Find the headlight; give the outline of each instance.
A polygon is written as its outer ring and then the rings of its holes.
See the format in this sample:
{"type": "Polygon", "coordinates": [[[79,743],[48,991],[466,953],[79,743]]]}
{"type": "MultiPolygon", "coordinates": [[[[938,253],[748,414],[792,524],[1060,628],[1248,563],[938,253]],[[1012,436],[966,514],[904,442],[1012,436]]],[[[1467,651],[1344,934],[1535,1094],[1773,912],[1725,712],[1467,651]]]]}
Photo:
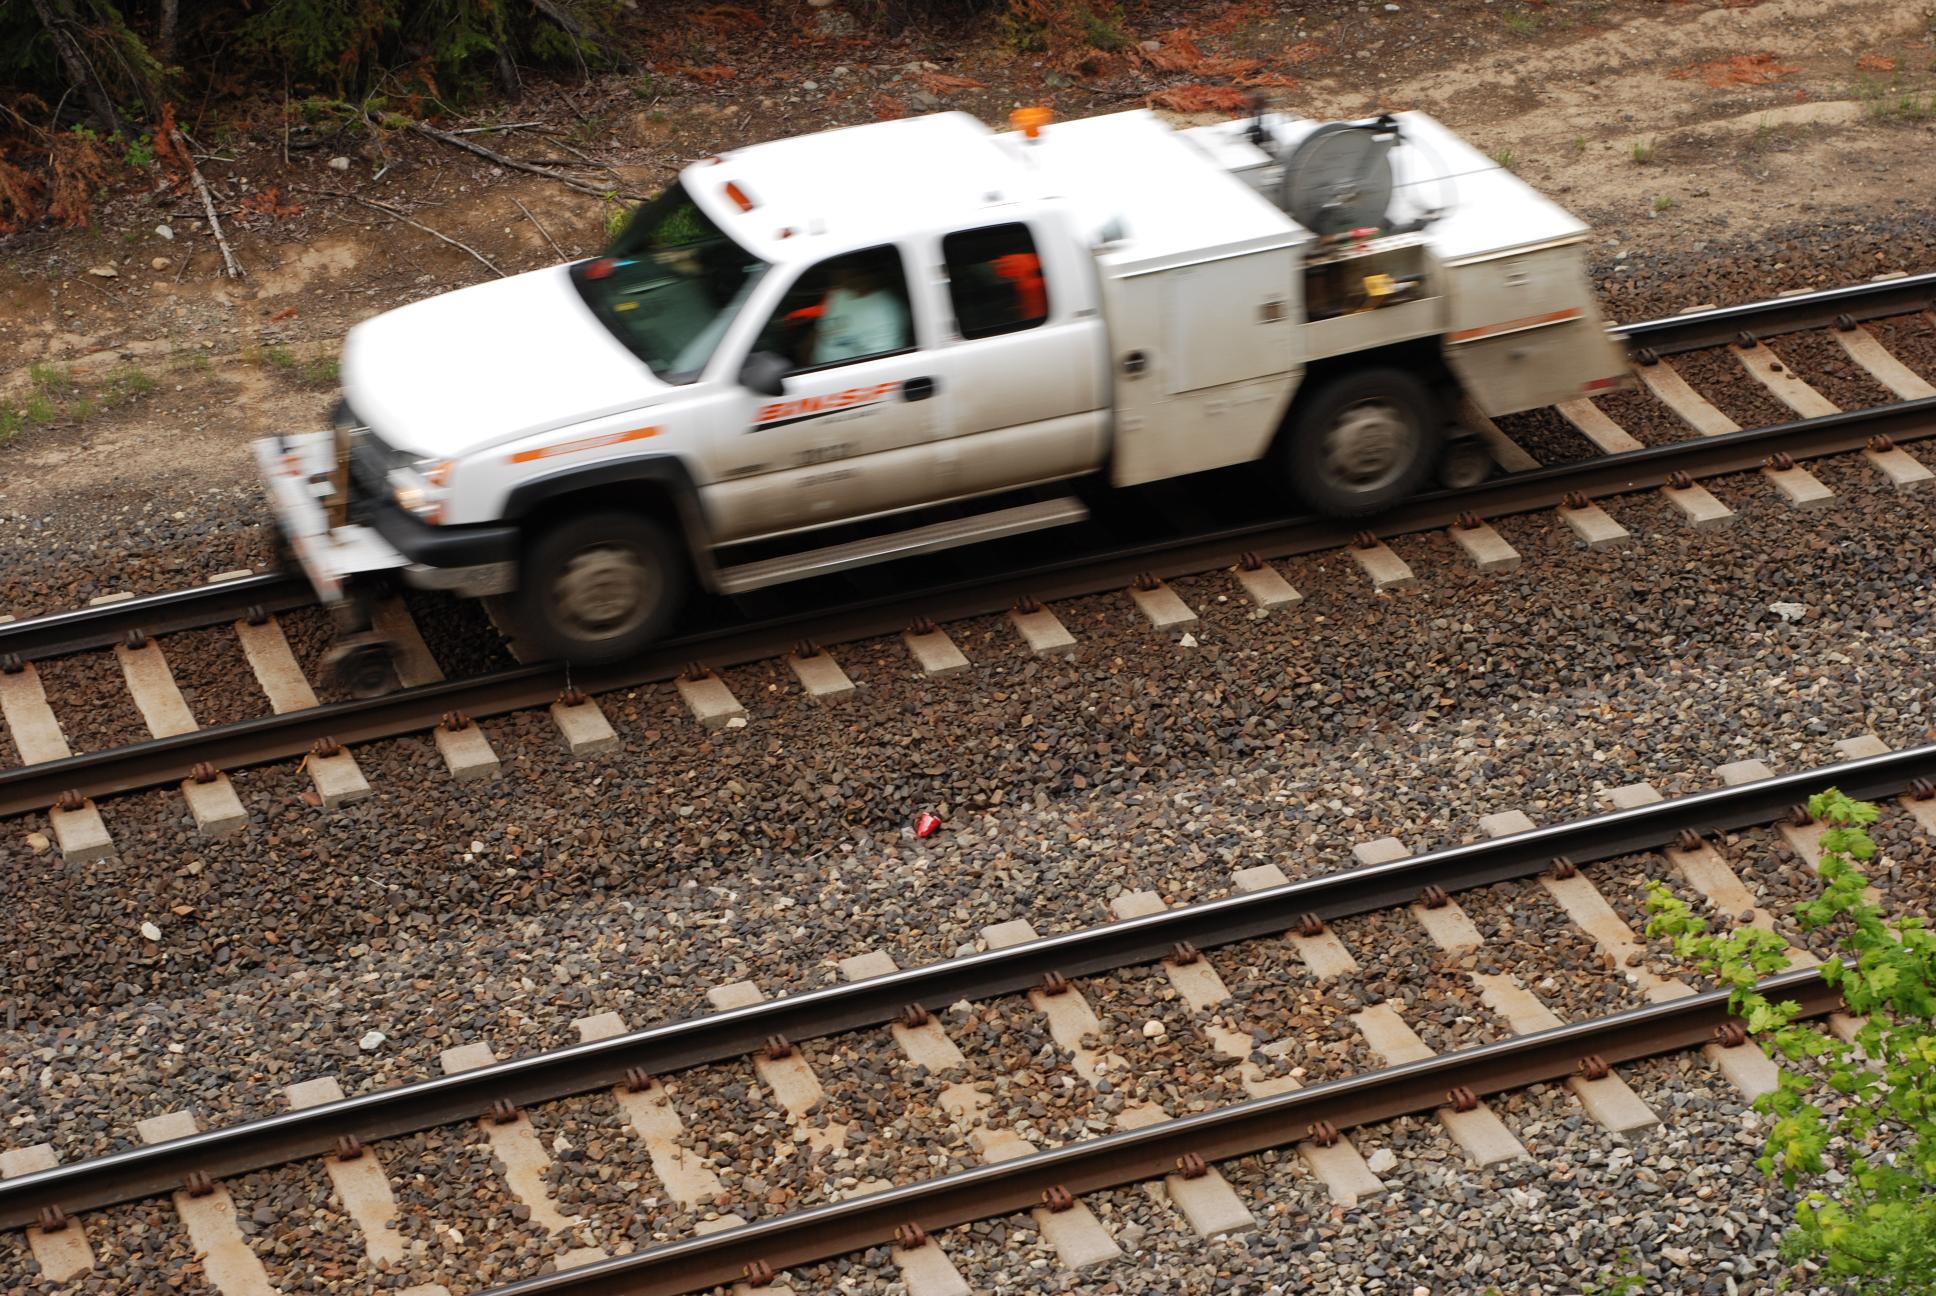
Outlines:
{"type": "Polygon", "coordinates": [[[447,482],[453,465],[452,461],[423,460],[406,468],[395,469],[389,475],[393,499],[398,506],[428,523],[436,524],[442,521],[447,482]]]}

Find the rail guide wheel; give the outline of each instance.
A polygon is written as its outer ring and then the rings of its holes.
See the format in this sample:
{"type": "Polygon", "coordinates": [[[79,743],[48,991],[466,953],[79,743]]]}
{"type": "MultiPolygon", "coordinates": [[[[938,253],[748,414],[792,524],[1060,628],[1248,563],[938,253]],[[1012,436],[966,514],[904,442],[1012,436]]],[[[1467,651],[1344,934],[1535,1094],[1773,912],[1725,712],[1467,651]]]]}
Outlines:
{"type": "Polygon", "coordinates": [[[390,640],[373,632],[342,637],[323,655],[322,664],[327,677],[356,698],[372,698],[391,692],[399,683],[394,667],[395,646],[390,640]]]}

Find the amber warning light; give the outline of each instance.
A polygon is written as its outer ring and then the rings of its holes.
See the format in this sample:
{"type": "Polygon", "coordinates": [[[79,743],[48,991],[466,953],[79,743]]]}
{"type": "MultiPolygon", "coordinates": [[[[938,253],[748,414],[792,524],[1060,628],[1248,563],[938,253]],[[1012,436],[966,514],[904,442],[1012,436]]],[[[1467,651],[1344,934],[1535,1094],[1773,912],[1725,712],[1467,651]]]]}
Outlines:
{"type": "Polygon", "coordinates": [[[1042,130],[1053,118],[1052,110],[1044,106],[1035,106],[1014,109],[1011,113],[1010,119],[1011,127],[1021,132],[1026,139],[1037,139],[1042,130]]]}

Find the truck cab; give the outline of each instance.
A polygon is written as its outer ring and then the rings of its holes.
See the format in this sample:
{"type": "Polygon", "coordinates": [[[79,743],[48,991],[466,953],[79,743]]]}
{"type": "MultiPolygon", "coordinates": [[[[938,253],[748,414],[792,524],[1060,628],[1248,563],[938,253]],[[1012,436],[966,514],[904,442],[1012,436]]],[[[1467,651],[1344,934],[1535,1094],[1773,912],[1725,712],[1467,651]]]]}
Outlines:
{"type": "Polygon", "coordinates": [[[1625,373],[1624,359],[1599,324],[1579,259],[1586,228],[1422,116],[1325,126],[1282,115],[1179,132],[1140,112],[998,133],[962,113],[879,123],[748,148],[690,165],[664,194],[641,207],[605,254],[408,304],[355,327],[343,352],[344,401],[333,432],[272,438],[257,451],[284,531],[322,595],[343,610],[351,659],[371,661],[358,591],[385,574],[418,586],[513,598],[520,636],[548,655],[589,663],[629,656],[667,630],[692,586],[732,594],[899,556],[1061,525],[1086,515],[1075,496],[1016,492],[1089,475],[1122,486],[1268,460],[1303,507],[1344,516],[1378,511],[1425,485],[1464,436],[1452,413],[1463,398],[1492,414],[1609,388],[1625,373]],[[1411,143],[1401,164],[1385,157],[1401,136],[1411,143]]]}

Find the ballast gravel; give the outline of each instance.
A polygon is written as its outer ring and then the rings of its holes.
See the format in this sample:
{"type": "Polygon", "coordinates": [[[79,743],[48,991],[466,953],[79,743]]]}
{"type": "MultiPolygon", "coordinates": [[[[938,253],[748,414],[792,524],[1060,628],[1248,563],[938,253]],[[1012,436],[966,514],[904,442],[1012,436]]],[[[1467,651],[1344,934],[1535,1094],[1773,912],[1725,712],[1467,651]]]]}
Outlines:
{"type": "MultiPolygon", "coordinates": [[[[1349,866],[1351,844],[1390,833],[1417,850],[1477,838],[1481,814],[1518,807],[1541,823],[1600,809],[1605,789],[1645,777],[1668,794],[1713,786],[1712,765],[1755,756],[1782,770],[1834,760],[1832,740],[1868,729],[1896,746],[1924,741],[1930,725],[1927,507],[1850,457],[1812,468],[1843,496],[1833,512],[1799,515],[1752,474],[1711,485],[1739,515],[1727,531],[1691,533],[1657,493],[1607,503],[1636,538],[1628,550],[1585,554],[1550,514],[1496,522],[1527,562],[1508,576],[1478,576],[1443,535],[1393,541],[1422,578],[1417,590],[1374,597],[1343,552],[1281,562],[1305,603],[1261,619],[1216,572],[1172,582],[1203,618],[1188,649],[1148,629],[1119,594],[1055,607],[1082,645],[1074,662],[1026,660],[1003,617],[948,626],[975,665],[965,677],[923,680],[893,639],[835,649],[862,694],[842,707],[810,706],[778,662],[724,673],[750,714],[746,729],[703,735],[665,686],[600,698],[624,745],[616,754],[572,762],[542,710],[485,722],[507,768],[497,782],[454,785],[423,736],[356,749],[376,796],[326,813],[293,763],[233,773],[251,823],[233,839],[197,840],[178,792],[155,790],[103,803],[121,859],[71,868],[35,841],[45,817],[9,820],[0,850],[16,899],[0,917],[0,968],[13,995],[0,1045],[0,1114],[9,1144],[52,1141],[66,1160],[130,1143],[135,1118],[191,1106],[208,1126],[280,1110],[281,1085],[331,1073],[351,1092],[431,1075],[442,1047],[485,1039],[504,1057],[572,1041],[571,1018],[615,1009],[636,1026],[702,1011],[708,986],[751,976],[771,993],[832,983],[836,958],[882,947],[904,965],[949,956],[994,921],[1026,916],[1044,934],[1104,920],[1112,894],[1148,888],[1176,904],[1228,893],[1232,868],[1272,861],[1295,879],[1349,866]],[[925,842],[909,830],[922,809],[945,823],[925,842]]],[[[1558,1089],[1501,1103],[1537,1164],[1476,1174],[1429,1121],[1397,1122],[1361,1146],[1395,1151],[1394,1193],[1336,1215],[1289,1152],[1226,1169],[1268,1227],[1206,1246],[1140,1188],[1098,1197],[1111,1227],[1140,1229],[1130,1265],[1069,1280],[1073,1291],[1269,1290],[1290,1263],[1317,1289],[1567,1289],[1635,1269],[1663,1291],[1720,1292],[1768,1284],[1785,1203],[1756,1173],[1739,1103],[1682,1057],[1633,1069],[1667,1127],[1634,1140],[1637,1163],[1594,1166],[1588,1148],[1615,1145],[1558,1089]]],[[[945,1017],[1002,1119],[1045,1145],[1098,1132],[1130,1091],[1175,1105],[1227,1100],[1236,1076],[1149,969],[1083,983],[1131,1075],[1109,1094],[1073,1078],[1040,1019],[1020,998],[945,1017]]],[[[1348,1021],[1360,994],[1390,997],[1436,1048],[1496,1032],[1467,983],[1394,913],[1338,925],[1364,969],[1352,984],[1315,985],[1282,941],[1212,952],[1265,1066],[1311,1082],[1375,1064],[1348,1021]]],[[[837,1116],[861,1126],[850,1169],[752,1153],[784,1127],[742,1064],[681,1092],[692,1137],[738,1193],[776,1210],[868,1176],[966,1164],[971,1155],[880,1041],[810,1045],[837,1116]]],[[[474,1125],[385,1143],[416,1280],[507,1280],[588,1239],[545,1238],[518,1217],[474,1125]]],[[[683,1232],[694,1215],[664,1202],[630,1211],[641,1156],[595,1095],[533,1116],[556,1151],[553,1188],[601,1245],[683,1232]]],[[[1494,959],[1571,1019],[1622,1001],[1627,989],[1527,899],[1468,899],[1494,959]],[[1555,949],[1570,962],[1550,991],[1533,977],[1555,949]]],[[[289,1290],[339,1290],[365,1280],[322,1193],[304,1167],[249,1178],[247,1194],[310,1231],[263,1241],[289,1290]]],[[[65,573],[115,553],[134,576],[175,576],[195,553],[229,567],[261,534],[199,516],[90,548],[42,520],[65,573]]],[[[191,1256],[165,1202],[101,1212],[104,1268],[80,1290],[125,1291],[131,1266],[182,1281],[191,1256]]],[[[141,734],[111,656],[42,670],[77,750],[141,734]]],[[[958,1261],[977,1288],[1027,1290],[1006,1266],[1046,1255],[1025,1218],[973,1226],[958,1261]]],[[[88,587],[40,562],[7,570],[9,606],[70,607],[88,587]]],[[[1809,892],[1807,871],[1771,842],[1741,869],[1775,909],[1809,892]]],[[[1896,824],[1889,895],[1927,911],[1929,848],[1896,824]]],[[[884,1251],[796,1273],[805,1290],[886,1289],[884,1251]]],[[[1637,879],[1665,862],[1636,860],[1594,880],[1639,930],[1637,879]]],[[[502,649],[474,622],[438,655],[490,663],[502,649]]],[[[180,679],[203,699],[222,675],[170,652],[180,679]]],[[[0,1248],[0,1288],[29,1285],[24,1249],[0,1248]]],[[[313,661],[318,628],[294,624],[290,638],[313,661]]]]}

